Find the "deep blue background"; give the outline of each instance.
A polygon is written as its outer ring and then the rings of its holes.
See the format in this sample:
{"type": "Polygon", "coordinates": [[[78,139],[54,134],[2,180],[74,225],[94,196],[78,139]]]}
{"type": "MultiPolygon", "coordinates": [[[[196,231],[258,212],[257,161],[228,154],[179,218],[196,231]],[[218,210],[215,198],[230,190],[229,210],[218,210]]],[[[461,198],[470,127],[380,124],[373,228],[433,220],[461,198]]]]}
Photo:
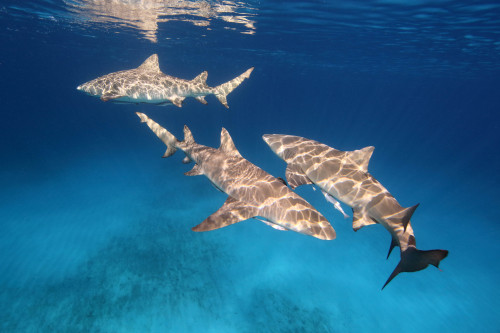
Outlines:
{"type": "Polygon", "coordinates": [[[379,1],[369,5],[352,1],[339,5],[320,2],[275,3],[256,2],[238,8],[235,15],[255,21],[254,34],[243,34],[244,26],[219,19],[224,13],[211,17],[209,29],[181,21],[158,22],[157,42],[152,42],[132,25],[84,20],[59,0],[0,4],[0,159],[0,280],[3,287],[0,296],[2,331],[245,331],[324,331],[487,332],[496,332],[500,324],[496,314],[499,305],[498,228],[500,115],[500,8],[491,3],[379,1]],[[265,133],[295,134],[320,141],[341,150],[355,150],[372,144],[376,148],[368,169],[405,206],[421,203],[412,220],[419,249],[447,248],[451,252],[439,271],[432,267],[417,273],[400,275],[381,293],[380,288],[399,260],[399,253],[384,261],[391,237],[378,225],[353,233],[349,224],[319,194],[306,187],[297,190],[330,220],[337,231],[337,239],[328,243],[290,232],[279,232],[253,220],[210,233],[196,234],[189,230],[221,206],[226,197],[214,189],[204,177],[185,177],[180,154],[161,160],[165,148],[137,118],[135,111],[145,112],[181,139],[183,124],[189,125],[197,142],[218,147],[221,126],[227,128],[243,156],[275,176],[284,176],[285,166],[260,138],[265,133]],[[85,95],[75,89],[81,83],[110,72],[136,67],[154,52],[159,54],[161,70],[170,75],[190,79],[207,69],[209,86],[219,85],[255,65],[253,75],[228,96],[229,111],[211,96],[206,106],[188,98],[182,108],[110,104],[85,95]]]}

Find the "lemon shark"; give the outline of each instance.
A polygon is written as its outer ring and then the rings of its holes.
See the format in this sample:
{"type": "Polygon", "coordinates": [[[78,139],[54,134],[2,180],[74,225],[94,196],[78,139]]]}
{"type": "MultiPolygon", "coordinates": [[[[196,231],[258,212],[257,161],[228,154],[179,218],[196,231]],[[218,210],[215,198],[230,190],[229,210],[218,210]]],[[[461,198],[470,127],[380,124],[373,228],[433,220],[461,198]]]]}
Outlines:
{"type": "Polygon", "coordinates": [[[204,96],[211,95],[215,95],[224,106],[228,109],[227,96],[230,93],[246,79],[250,77],[253,67],[249,69],[239,76],[230,81],[215,87],[209,87],[206,82],[208,74],[204,71],[192,80],[186,80],[167,75],[162,72],[159,67],[158,56],[154,53],[138,67],[134,69],[126,70],[115,72],[102,76],[78,86],[77,89],[85,92],[90,95],[98,97],[103,101],[112,101],[122,103],[143,103],[159,105],[163,106],[172,104],[181,108],[183,100],[187,97],[194,97],[203,104],[207,104],[204,96]]]}
{"type": "Polygon", "coordinates": [[[356,231],[365,226],[377,223],[385,227],[390,233],[392,237],[388,258],[394,246],[400,246],[401,258],[397,266],[384,285],[382,289],[395,277],[402,272],[414,272],[424,269],[430,264],[438,267],[441,260],[447,256],[448,250],[434,250],[424,251],[416,249],[416,242],[410,219],[418,205],[408,208],[403,208],[381,183],[368,173],[368,166],[374,147],[368,147],[353,151],[340,151],[318,142],[301,137],[288,135],[271,134],[262,136],[264,140],[277,155],[287,163],[286,178],[291,188],[306,184],[315,184],[325,193],[350,206],[353,210],[353,229],[356,231]]]}
{"type": "Polygon", "coordinates": [[[224,227],[251,218],[256,218],[280,229],[290,230],[325,240],[331,240],[336,237],[336,233],[326,218],[322,215],[305,200],[287,187],[283,180],[276,178],[243,158],[236,148],[227,130],[223,128],[221,132],[221,143],[218,149],[209,147],[196,143],[188,127],[184,126],[184,140],[180,141],[164,128],[142,113],[137,113],[143,123],[144,121],[154,133],[168,147],[163,157],[169,157],[179,150],[185,153],[184,163],[195,162],[194,168],[184,174],[189,176],[204,175],[209,179],[216,188],[229,195],[223,206],[198,225],[191,229],[195,232],[208,231],[224,227]]]}

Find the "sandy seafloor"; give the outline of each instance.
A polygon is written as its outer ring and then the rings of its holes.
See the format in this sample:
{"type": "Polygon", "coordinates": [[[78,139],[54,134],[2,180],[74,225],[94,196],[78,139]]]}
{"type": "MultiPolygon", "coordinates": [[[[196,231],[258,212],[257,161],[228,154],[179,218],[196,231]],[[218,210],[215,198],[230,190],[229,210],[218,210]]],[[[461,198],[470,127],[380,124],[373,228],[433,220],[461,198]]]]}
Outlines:
{"type": "MultiPolygon", "coordinates": [[[[482,332],[498,332],[500,302],[498,254],[499,160],[499,79],[492,71],[463,73],[461,66],[437,73],[376,68],[370,71],[357,71],[353,63],[332,67],[304,61],[304,54],[263,53],[251,49],[254,36],[229,37],[251,43],[246,49],[238,41],[234,49],[221,48],[221,41],[171,44],[153,44],[129,34],[91,39],[80,33],[41,22],[26,30],[2,17],[17,29],[3,30],[0,64],[1,115],[0,130],[0,331],[5,332],[482,332]],[[353,150],[372,145],[376,148],[368,169],[405,207],[421,203],[412,220],[419,249],[443,248],[451,252],[438,269],[431,267],[418,273],[402,273],[381,292],[381,287],[400,259],[397,250],[385,261],[391,237],[381,226],[371,226],[353,233],[350,219],[345,219],[311,186],[296,190],[326,216],[337,231],[337,240],[323,241],[300,234],[275,230],[254,219],[212,232],[194,233],[190,229],[218,209],[227,198],[203,178],[182,175],[192,167],[181,164],[182,153],[162,160],[165,147],[134,114],[143,111],[182,139],[182,126],[187,123],[198,143],[218,147],[221,127],[227,128],[242,156],[276,176],[284,177],[285,165],[260,138],[265,133],[293,134],[315,139],[342,150],[353,150]],[[221,83],[255,65],[253,75],[228,97],[229,111],[211,96],[206,107],[189,98],[182,108],[110,104],[76,91],[77,85],[108,72],[135,67],[153,52],[159,53],[161,69],[174,76],[191,78],[208,69],[210,86],[221,83]]],[[[317,49],[302,51],[313,59],[317,49]]],[[[224,37],[231,32],[213,29],[224,37]]]]}

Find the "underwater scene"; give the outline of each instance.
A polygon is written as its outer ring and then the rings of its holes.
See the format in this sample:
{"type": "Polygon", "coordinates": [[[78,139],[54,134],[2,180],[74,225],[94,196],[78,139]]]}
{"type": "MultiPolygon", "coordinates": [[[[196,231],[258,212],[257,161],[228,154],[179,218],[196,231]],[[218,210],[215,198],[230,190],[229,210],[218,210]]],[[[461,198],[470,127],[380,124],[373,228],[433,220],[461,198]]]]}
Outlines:
{"type": "Polygon", "coordinates": [[[500,4],[494,1],[398,0],[295,1],[87,0],[3,0],[0,5],[0,332],[500,332],[499,205],[500,201],[500,4]]]}

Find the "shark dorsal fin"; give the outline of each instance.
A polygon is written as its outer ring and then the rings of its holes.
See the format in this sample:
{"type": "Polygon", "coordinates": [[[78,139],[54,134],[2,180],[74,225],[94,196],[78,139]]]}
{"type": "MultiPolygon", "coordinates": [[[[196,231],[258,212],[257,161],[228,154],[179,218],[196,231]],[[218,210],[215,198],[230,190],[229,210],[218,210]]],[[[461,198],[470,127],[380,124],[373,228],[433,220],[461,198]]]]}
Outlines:
{"type": "Polygon", "coordinates": [[[226,153],[231,155],[235,155],[241,157],[241,155],[236,148],[232,139],[228,132],[225,128],[222,128],[221,133],[221,143],[219,149],[220,150],[226,153]]]}
{"type": "Polygon", "coordinates": [[[186,124],[184,127],[184,141],[182,141],[186,144],[191,144],[195,143],[192,133],[186,124]]]}
{"type": "Polygon", "coordinates": [[[140,70],[145,71],[149,71],[160,72],[158,57],[158,55],[157,54],[153,54],[142,63],[138,68],[140,70]]]}
{"type": "Polygon", "coordinates": [[[201,73],[191,81],[194,83],[197,84],[202,84],[206,85],[206,83],[208,75],[207,71],[205,71],[201,73]]]}
{"type": "Polygon", "coordinates": [[[371,146],[361,149],[349,152],[348,153],[349,158],[358,165],[360,166],[362,171],[364,172],[368,172],[368,167],[369,161],[374,150],[374,146],[371,146]]]}

